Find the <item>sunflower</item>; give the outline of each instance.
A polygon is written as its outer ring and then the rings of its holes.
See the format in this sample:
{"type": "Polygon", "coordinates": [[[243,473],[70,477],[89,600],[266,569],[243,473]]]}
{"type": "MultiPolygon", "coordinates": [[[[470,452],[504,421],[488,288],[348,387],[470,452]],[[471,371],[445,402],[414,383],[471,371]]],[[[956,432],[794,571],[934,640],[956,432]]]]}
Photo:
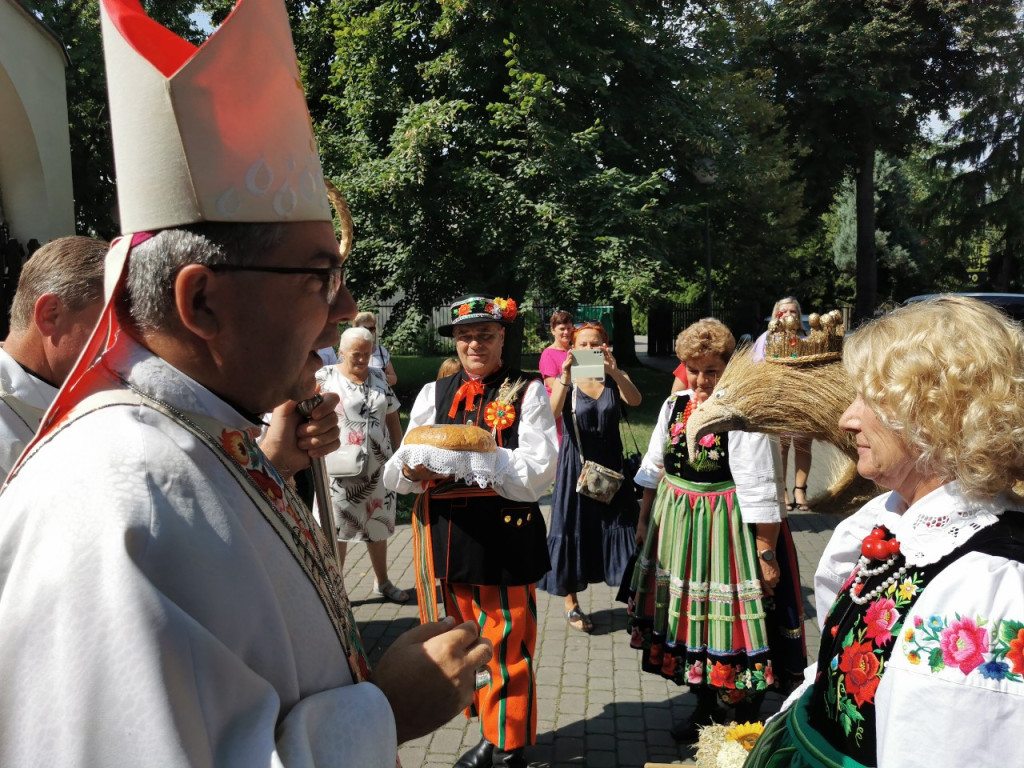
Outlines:
{"type": "Polygon", "coordinates": [[[726,740],[738,742],[745,750],[749,752],[752,748],[764,729],[764,725],[760,722],[753,723],[747,722],[742,724],[738,724],[730,728],[726,736],[726,740]]]}

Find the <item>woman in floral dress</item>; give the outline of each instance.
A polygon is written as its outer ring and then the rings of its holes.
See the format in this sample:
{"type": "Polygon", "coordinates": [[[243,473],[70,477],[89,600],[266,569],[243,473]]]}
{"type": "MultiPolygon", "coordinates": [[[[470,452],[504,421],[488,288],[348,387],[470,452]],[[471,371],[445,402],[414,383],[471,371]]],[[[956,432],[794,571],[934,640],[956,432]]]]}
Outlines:
{"type": "MultiPolygon", "coordinates": [[[[892,491],[875,499],[841,524],[833,540],[850,540],[849,530],[867,530],[856,553],[849,553],[850,574],[826,617],[817,667],[757,743],[748,766],[1024,766],[1024,741],[1019,734],[1024,690],[1024,524],[1020,498],[1009,493],[1024,470],[1024,335],[998,310],[977,300],[946,296],[897,309],[854,333],[845,343],[844,364],[858,395],[838,423],[856,439],[859,474],[892,491]]],[[[842,561],[833,548],[831,562],[842,561]]]]}
{"type": "Polygon", "coordinates": [[[401,443],[402,433],[398,412],[399,401],[385,380],[383,370],[368,366],[373,347],[373,336],[366,328],[349,328],[342,334],[339,348],[343,355],[340,363],[318,370],[317,378],[322,391],[336,392],[342,398],[337,408],[342,444],[358,444],[367,446],[367,460],[364,474],[358,477],[331,477],[332,506],[338,535],[340,557],[344,559],[347,541],[365,541],[375,576],[374,593],[396,603],[408,602],[409,595],[389,581],[387,566],[387,540],[395,529],[396,495],[380,482],[384,464],[401,443]]]}
{"type": "Polygon", "coordinates": [[[714,434],[701,439],[696,456],[687,455],[685,427],[689,414],[710,396],[736,345],[730,330],[716,319],[703,319],[684,330],[676,341],[676,354],[686,362],[690,389],[670,396],[664,404],[635,482],[645,488],[636,538],[641,548],[633,578],[629,604],[632,646],[642,650],[642,668],[688,686],[698,699],[693,717],[672,728],[674,738],[695,741],[697,727],[722,717],[722,706],[735,706],[737,720],[755,719],[765,692],[774,686],[779,665],[797,675],[805,665],[799,581],[791,538],[780,536],[782,485],[777,443],[766,435],[737,432],[714,434]]]}

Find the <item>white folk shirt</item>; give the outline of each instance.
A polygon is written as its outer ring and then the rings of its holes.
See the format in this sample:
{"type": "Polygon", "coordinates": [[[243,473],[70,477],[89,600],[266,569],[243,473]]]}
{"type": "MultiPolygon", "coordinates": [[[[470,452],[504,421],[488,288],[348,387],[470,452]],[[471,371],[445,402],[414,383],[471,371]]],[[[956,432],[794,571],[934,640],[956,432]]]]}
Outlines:
{"type": "MultiPolygon", "coordinates": [[[[1024,709],[1024,661],[1017,657],[997,658],[1000,645],[1024,642],[1024,564],[974,551],[957,560],[930,581],[910,608],[876,692],[878,766],[907,766],[1024,765],[1024,740],[1020,736],[1020,714],[1024,709]],[[954,656],[943,654],[940,642],[945,641],[954,656]],[[931,653],[944,662],[933,668],[931,653]]],[[[975,532],[994,523],[1003,510],[1020,508],[1006,495],[986,503],[967,499],[955,481],[936,489],[903,511],[904,502],[893,491],[869,502],[855,517],[859,518],[845,534],[884,523],[901,543],[901,550],[913,566],[934,563],[969,539],[975,532]]],[[[825,567],[850,559],[848,544],[834,547],[825,567]]],[[[805,672],[805,684],[791,695],[786,705],[798,698],[814,678],[815,664],[805,672]]]]}
{"type": "MultiPolygon", "coordinates": [[[[382,691],[370,683],[354,684],[337,635],[311,582],[247,495],[211,451],[175,422],[145,407],[115,406],[93,412],[70,424],[24,463],[0,499],[0,766],[324,766],[395,768],[397,749],[393,714],[382,691]]],[[[130,340],[110,365],[143,391],[185,412],[202,413],[231,428],[245,430],[253,425],[217,396],[130,340]]]]}
{"type": "MultiPolygon", "coordinates": [[[[778,439],[761,433],[730,431],[728,435],[729,454],[728,459],[729,469],[736,487],[736,495],[743,523],[762,524],[780,523],[784,515],[782,500],[784,487],[781,466],[781,455],[778,439]]],[[[693,398],[693,390],[689,390],[669,397],[663,404],[635,480],[638,486],[655,489],[664,472],[664,449],[668,441],[669,422],[676,397],[688,395],[693,398]]]]}
{"type": "Polygon", "coordinates": [[[58,390],[46,382],[26,372],[7,352],[0,348],[0,388],[5,398],[0,400],[0,477],[5,478],[24,449],[36,433],[40,420],[55,398],[58,390]],[[19,401],[19,414],[6,401],[6,397],[19,401]]]}
{"type": "MultiPolygon", "coordinates": [[[[541,381],[536,380],[529,383],[521,401],[518,434],[518,446],[515,450],[499,447],[498,451],[509,455],[509,468],[500,481],[491,486],[500,496],[515,501],[536,502],[547,492],[554,478],[557,453],[557,434],[548,396],[541,381]]],[[[430,382],[421,389],[412,408],[406,433],[416,427],[436,423],[435,382],[430,382]]],[[[422,492],[425,484],[405,478],[398,462],[389,462],[384,469],[383,481],[385,486],[400,493],[422,492]]]]}

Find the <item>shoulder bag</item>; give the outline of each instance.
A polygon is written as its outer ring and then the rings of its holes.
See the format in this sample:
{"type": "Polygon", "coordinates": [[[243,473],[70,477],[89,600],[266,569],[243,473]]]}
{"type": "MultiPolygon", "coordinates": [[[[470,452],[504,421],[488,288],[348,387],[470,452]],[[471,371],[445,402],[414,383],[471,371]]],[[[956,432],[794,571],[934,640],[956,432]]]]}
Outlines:
{"type": "Polygon", "coordinates": [[[622,474],[591,460],[586,460],[583,454],[583,448],[576,418],[577,385],[573,383],[571,410],[573,424],[582,463],[581,471],[577,481],[576,493],[606,504],[610,504],[625,478],[622,474]]]}
{"type": "Polygon", "coordinates": [[[347,478],[360,477],[366,474],[367,466],[367,446],[369,439],[370,409],[369,395],[371,390],[364,385],[365,392],[363,398],[367,412],[367,416],[363,443],[359,445],[351,444],[343,444],[335,451],[325,457],[327,472],[331,477],[347,478]]]}

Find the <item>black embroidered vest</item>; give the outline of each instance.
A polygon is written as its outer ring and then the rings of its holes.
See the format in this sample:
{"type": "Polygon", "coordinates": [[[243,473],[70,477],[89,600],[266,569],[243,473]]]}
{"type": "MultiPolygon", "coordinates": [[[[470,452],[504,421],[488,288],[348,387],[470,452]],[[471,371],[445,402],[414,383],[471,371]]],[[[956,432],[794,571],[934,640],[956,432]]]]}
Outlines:
{"type": "MultiPolygon", "coordinates": [[[[429,504],[434,571],[438,578],[452,582],[485,585],[522,585],[537,582],[550,568],[546,528],[539,506],[536,502],[513,501],[496,495],[474,496],[463,498],[436,498],[432,495],[429,504]]],[[[496,399],[500,387],[505,379],[530,381],[539,378],[505,367],[483,380],[484,394],[475,398],[472,410],[466,411],[466,402],[461,402],[454,416],[448,414],[457,391],[465,380],[462,372],[438,381],[435,386],[435,423],[474,424],[491,431],[485,420],[486,407],[496,399]]],[[[518,445],[518,432],[521,416],[522,399],[526,391],[524,386],[515,399],[516,416],[511,425],[500,431],[500,446],[514,450],[518,445]]]]}
{"type": "MultiPolygon", "coordinates": [[[[816,677],[809,711],[811,725],[836,748],[864,765],[875,766],[877,758],[875,693],[893,650],[905,628],[904,623],[921,593],[933,578],[956,560],[974,551],[1024,562],[1024,514],[1007,511],[997,522],[974,535],[962,546],[933,564],[909,568],[889,587],[860,605],[851,598],[849,584],[840,592],[828,615],[823,630],[816,677]]],[[[887,571],[865,580],[859,595],[867,595],[906,563],[900,554],[887,571]]]]}
{"type": "Polygon", "coordinates": [[[728,433],[724,432],[703,437],[697,447],[696,455],[692,460],[687,451],[684,415],[686,406],[690,401],[690,396],[677,396],[669,420],[669,432],[664,453],[664,466],[667,474],[692,482],[715,483],[730,481],[732,477],[728,462],[728,433]]]}

